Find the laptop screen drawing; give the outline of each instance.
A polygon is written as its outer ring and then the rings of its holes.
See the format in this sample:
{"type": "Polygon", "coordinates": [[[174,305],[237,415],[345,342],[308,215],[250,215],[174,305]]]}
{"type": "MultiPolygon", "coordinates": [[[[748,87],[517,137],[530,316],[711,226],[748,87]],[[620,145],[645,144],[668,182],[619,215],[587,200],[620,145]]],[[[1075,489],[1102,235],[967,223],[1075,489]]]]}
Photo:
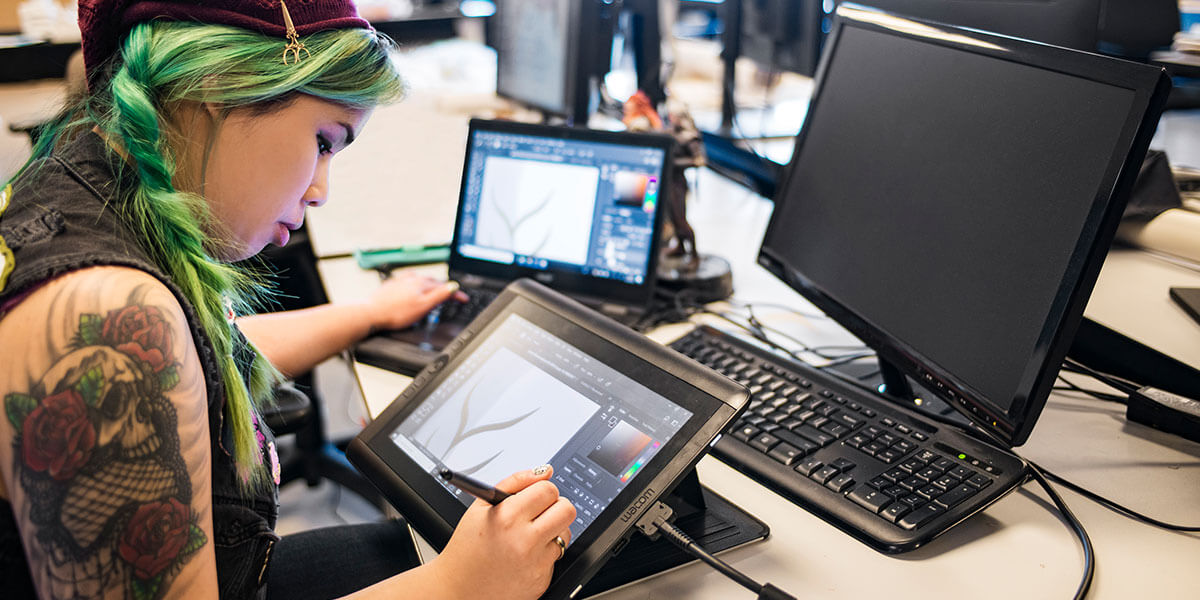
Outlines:
{"type": "Polygon", "coordinates": [[[662,148],[633,146],[588,140],[541,136],[518,132],[475,129],[470,140],[454,249],[463,257],[499,265],[512,265],[540,271],[558,271],[641,286],[650,275],[651,253],[654,248],[660,180],[666,153],[662,148]]]}

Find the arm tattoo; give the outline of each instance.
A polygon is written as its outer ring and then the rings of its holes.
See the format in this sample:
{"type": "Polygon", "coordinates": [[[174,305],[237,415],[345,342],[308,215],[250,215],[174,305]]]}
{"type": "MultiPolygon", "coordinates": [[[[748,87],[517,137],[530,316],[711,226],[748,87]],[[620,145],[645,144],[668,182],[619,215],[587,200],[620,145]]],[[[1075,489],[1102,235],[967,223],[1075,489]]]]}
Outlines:
{"type": "Polygon", "coordinates": [[[208,541],[193,510],[189,472],[181,454],[175,409],[165,394],[181,382],[171,327],[159,308],[131,301],[126,307],[103,314],[82,314],[67,349],[25,393],[8,393],[3,400],[5,416],[14,425],[14,474],[28,497],[31,546],[37,546],[45,560],[35,562],[34,580],[52,588],[41,592],[52,597],[99,598],[109,589],[124,589],[126,598],[149,600],[161,597],[189,558],[208,541]]]}

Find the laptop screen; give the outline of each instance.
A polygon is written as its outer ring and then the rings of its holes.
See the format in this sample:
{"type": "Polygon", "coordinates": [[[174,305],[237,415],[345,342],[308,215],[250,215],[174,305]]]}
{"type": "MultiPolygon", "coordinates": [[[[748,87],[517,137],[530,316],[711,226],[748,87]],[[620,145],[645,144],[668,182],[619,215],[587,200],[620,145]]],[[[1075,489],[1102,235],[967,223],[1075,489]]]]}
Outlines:
{"type": "Polygon", "coordinates": [[[545,273],[642,286],[652,280],[657,239],[663,172],[669,148],[664,146],[660,137],[508,123],[474,121],[469,139],[453,251],[464,258],[510,269],[505,276],[533,276],[547,282],[545,273]]]}

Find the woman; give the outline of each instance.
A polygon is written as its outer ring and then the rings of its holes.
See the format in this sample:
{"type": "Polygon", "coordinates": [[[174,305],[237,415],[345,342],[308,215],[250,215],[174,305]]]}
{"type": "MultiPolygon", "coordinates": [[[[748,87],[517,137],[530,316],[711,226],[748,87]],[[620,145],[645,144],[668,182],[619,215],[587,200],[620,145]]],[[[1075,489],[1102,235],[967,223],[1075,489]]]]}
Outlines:
{"type": "Polygon", "coordinates": [[[234,265],[271,243],[283,245],[302,221],[305,208],[326,202],[330,159],[360,133],[375,105],[397,99],[402,90],[384,40],[360,19],[349,0],[296,0],[291,8],[277,0],[164,1],[84,0],[79,7],[89,93],[74,100],[44,132],[31,160],[4,189],[0,205],[0,340],[0,392],[7,418],[0,420],[0,570],[6,596],[196,598],[307,594],[437,598],[536,598],[546,587],[576,511],[548,481],[548,467],[515,474],[497,486],[516,495],[495,507],[478,501],[469,508],[445,551],[427,564],[398,574],[407,564],[376,564],[395,548],[396,526],[381,534],[360,530],[329,533],[317,544],[290,544],[273,534],[278,467],[273,440],[253,409],[285,373],[300,373],[377,327],[402,327],[454,293],[454,286],[414,277],[390,282],[362,306],[326,306],[290,314],[237,318],[254,299],[260,282],[234,265]],[[354,555],[369,538],[380,552],[354,555]]]}

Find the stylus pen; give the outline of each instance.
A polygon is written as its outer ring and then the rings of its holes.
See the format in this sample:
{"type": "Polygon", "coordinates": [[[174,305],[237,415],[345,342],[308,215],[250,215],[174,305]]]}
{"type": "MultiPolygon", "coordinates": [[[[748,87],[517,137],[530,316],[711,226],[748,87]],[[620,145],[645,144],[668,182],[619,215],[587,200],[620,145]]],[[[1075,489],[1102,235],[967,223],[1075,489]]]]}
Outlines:
{"type": "Polygon", "coordinates": [[[440,477],[447,482],[472,495],[493,505],[502,501],[512,495],[468,476],[457,473],[449,469],[442,468],[439,472],[440,477]]]}

